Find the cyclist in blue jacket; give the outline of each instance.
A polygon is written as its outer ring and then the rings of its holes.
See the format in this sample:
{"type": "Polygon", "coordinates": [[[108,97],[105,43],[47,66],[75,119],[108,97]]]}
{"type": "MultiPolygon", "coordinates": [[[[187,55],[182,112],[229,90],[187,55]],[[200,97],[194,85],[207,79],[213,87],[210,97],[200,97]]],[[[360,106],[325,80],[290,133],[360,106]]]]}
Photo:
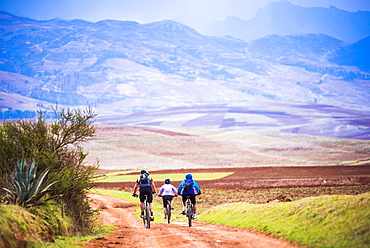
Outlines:
{"type": "Polygon", "coordinates": [[[178,189],[178,194],[183,196],[182,197],[182,214],[185,214],[186,209],[185,206],[187,198],[190,194],[190,198],[192,205],[193,203],[193,219],[197,219],[196,212],[196,197],[195,188],[199,196],[201,194],[201,190],[199,184],[192,178],[192,174],[188,174],[185,176],[185,180],[184,180],[179,184],[178,189]]]}

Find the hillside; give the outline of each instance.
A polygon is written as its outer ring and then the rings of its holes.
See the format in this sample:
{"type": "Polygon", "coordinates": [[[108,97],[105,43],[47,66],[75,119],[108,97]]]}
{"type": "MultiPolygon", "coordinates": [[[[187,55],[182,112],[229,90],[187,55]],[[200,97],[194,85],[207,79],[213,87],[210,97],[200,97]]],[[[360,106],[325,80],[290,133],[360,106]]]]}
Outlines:
{"type": "Polygon", "coordinates": [[[180,169],[244,167],[291,166],[319,166],[345,164],[355,164],[359,162],[367,161],[370,157],[370,141],[333,138],[307,135],[260,131],[238,130],[212,130],[189,128],[179,128],[119,125],[98,125],[96,137],[85,144],[84,149],[88,152],[87,161],[95,164],[97,158],[100,163],[100,169],[116,170],[139,169],[146,168],[150,170],[155,169],[180,169]]]}
{"type": "MultiPolygon", "coordinates": [[[[369,73],[366,69],[366,57],[359,62],[348,59],[364,50],[355,48],[367,42],[350,43],[322,34],[286,35],[271,35],[249,43],[237,38],[206,36],[187,26],[168,20],[145,24],[135,22],[107,20],[94,23],[81,20],[64,20],[56,19],[40,21],[20,17],[0,11],[1,28],[0,101],[0,119],[36,116],[37,109],[52,115],[51,106],[82,108],[92,106],[102,123],[123,123],[119,119],[131,114],[130,119],[140,112],[148,116],[153,111],[164,111],[174,108],[204,108],[204,114],[182,116],[184,122],[193,123],[189,126],[201,128],[205,126],[203,121],[212,122],[213,112],[224,112],[224,106],[246,109],[264,108],[263,112],[280,107],[277,111],[289,115],[294,127],[286,127],[284,123],[269,122],[266,126],[283,125],[275,129],[289,131],[298,129],[294,125],[294,108],[286,108],[287,104],[298,105],[303,116],[321,116],[321,105],[348,113],[353,111],[350,117],[354,119],[338,123],[334,112],[326,119],[319,118],[319,128],[314,124],[305,128],[299,127],[300,133],[315,134],[337,137],[358,137],[367,139],[369,97],[369,73]],[[307,104],[318,106],[307,109],[307,104]],[[322,126],[329,125],[328,131],[322,126]],[[304,131],[320,129],[316,132],[304,131]],[[203,106],[211,106],[209,110],[203,106]]],[[[217,117],[216,122],[221,121],[221,128],[247,128],[251,122],[249,112],[241,118],[249,121],[240,121],[233,117],[224,119],[217,117]]],[[[257,115],[258,122],[265,122],[265,115],[257,115]]]]}

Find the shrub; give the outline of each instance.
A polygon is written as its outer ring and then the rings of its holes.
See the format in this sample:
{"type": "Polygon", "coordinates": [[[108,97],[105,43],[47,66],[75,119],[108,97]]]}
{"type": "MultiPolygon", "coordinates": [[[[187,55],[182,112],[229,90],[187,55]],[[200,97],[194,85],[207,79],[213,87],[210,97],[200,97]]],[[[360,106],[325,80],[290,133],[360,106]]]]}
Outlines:
{"type": "Polygon", "coordinates": [[[41,236],[46,237],[45,231],[43,225],[39,222],[37,217],[27,211],[23,208],[19,206],[7,205],[0,205],[0,247],[7,247],[11,248],[24,247],[29,247],[29,245],[38,240],[41,240],[41,236]]]}
{"type": "MultiPolygon", "coordinates": [[[[49,172],[45,179],[46,185],[56,182],[53,186],[50,192],[53,195],[63,195],[59,200],[65,207],[65,212],[72,218],[75,227],[74,231],[83,234],[90,232],[93,225],[94,215],[88,204],[87,192],[92,186],[92,179],[99,164],[91,165],[87,165],[84,161],[87,155],[82,149],[81,144],[93,136],[95,132],[95,128],[93,124],[93,120],[96,115],[89,108],[83,111],[66,109],[59,112],[55,111],[55,118],[48,123],[43,117],[42,111],[35,120],[19,120],[14,122],[8,121],[4,122],[0,127],[0,187],[10,188],[10,178],[14,167],[18,160],[35,161],[37,166],[41,171],[48,170],[49,172]]],[[[4,190],[1,194],[5,194],[4,190]]]]}

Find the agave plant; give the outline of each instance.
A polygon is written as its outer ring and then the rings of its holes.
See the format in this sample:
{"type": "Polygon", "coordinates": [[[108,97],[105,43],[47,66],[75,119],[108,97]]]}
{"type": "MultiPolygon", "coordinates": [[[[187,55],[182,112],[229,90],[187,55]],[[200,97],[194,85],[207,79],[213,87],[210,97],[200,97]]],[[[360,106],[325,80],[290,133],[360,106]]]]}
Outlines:
{"type": "Polygon", "coordinates": [[[14,177],[11,182],[10,189],[3,188],[7,193],[5,199],[5,203],[14,204],[19,205],[25,207],[29,207],[41,204],[51,199],[58,197],[59,195],[50,196],[42,198],[48,194],[50,187],[57,182],[55,182],[45,185],[43,182],[49,170],[42,171],[41,173],[36,173],[36,167],[34,161],[29,164],[25,161],[18,161],[16,168],[16,172],[14,177]]]}

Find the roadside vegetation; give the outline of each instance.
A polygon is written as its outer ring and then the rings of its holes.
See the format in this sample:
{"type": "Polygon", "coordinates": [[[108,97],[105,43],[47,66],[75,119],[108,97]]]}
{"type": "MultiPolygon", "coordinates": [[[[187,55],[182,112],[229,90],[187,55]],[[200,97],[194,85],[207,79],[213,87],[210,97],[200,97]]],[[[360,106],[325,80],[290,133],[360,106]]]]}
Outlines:
{"type": "Polygon", "coordinates": [[[47,123],[40,111],[38,118],[34,120],[5,121],[0,127],[0,211],[2,215],[0,233],[0,246],[7,247],[28,247],[37,241],[53,241],[58,236],[87,235],[97,230],[96,213],[90,208],[87,194],[90,189],[99,163],[92,165],[86,164],[84,160],[87,155],[82,149],[81,144],[91,138],[96,131],[92,121],[96,115],[89,109],[84,111],[66,109],[59,112],[55,111],[55,119],[47,123]],[[20,220],[19,216],[24,216],[24,220],[20,220]]]}
{"type": "MultiPolygon", "coordinates": [[[[368,247],[370,243],[370,213],[369,209],[370,199],[370,187],[366,185],[356,186],[318,187],[283,188],[242,190],[236,189],[219,190],[215,189],[204,189],[203,194],[197,198],[198,204],[198,218],[203,221],[257,230],[263,233],[282,238],[291,242],[309,247],[368,247]],[[293,198],[293,202],[277,202],[267,203],[267,200],[283,194],[293,198]]],[[[132,188],[95,188],[91,192],[131,201],[136,204],[137,216],[139,216],[139,201],[131,196],[132,188]]],[[[162,199],[154,196],[154,204],[155,222],[165,222],[162,218],[162,199]]],[[[181,209],[180,198],[174,200],[175,213],[181,209]]],[[[185,218],[179,214],[174,214],[172,220],[186,222],[185,218]]]]}
{"type": "Polygon", "coordinates": [[[369,209],[370,201],[370,192],[354,196],[342,195],[327,195],[305,198],[298,201],[264,204],[230,203],[216,206],[203,213],[200,217],[200,219],[211,223],[224,224],[237,227],[252,228],[268,234],[272,234],[277,237],[281,237],[292,242],[310,247],[369,247],[370,243],[370,213],[369,209]]]}

